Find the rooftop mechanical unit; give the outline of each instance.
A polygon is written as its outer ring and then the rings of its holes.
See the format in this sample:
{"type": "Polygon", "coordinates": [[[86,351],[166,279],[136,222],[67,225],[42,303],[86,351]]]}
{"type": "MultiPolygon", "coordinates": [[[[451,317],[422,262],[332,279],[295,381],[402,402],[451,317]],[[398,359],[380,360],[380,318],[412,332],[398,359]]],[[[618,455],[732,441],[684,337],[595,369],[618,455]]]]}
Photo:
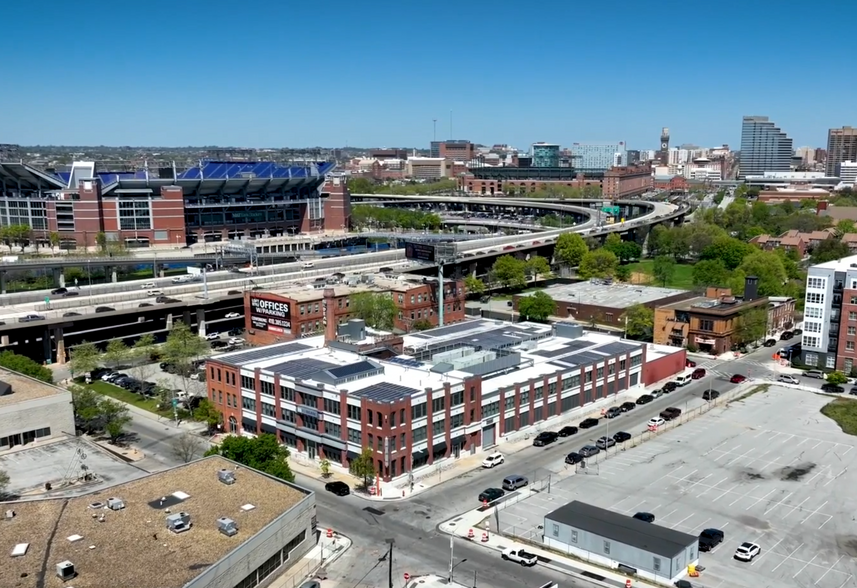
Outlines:
{"type": "Polygon", "coordinates": [[[189,514],[185,512],[180,512],[178,513],[171,514],[166,517],[166,524],[168,529],[174,533],[178,534],[189,530],[192,525],[189,514]]]}
{"type": "Polygon", "coordinates": [[[233,520],[229,518],[225,517],[221,517],[217,519],[217,525],[219,532],[227,536],[232,537],[238,533],[238,528],[237,523],[233,520]]]}
{"type": "Polygon", "coordinates": [[[236,480],[235,472],[233,470],[221,469],[217,472],[218,480],[222,483],[228,485],[235,484],[236,480]]]}
{"type": "Polygon", "coordinates": [[[71,580],[75,578],[77,574],[76,573],[74,564],[67,560],[56,564],[56,572],[57,576],[63,581],[67,581],[71,580]]]}
{"type": "Polygon", "coordinates": [[[125,502],[120,498],[112,497],[107,499],[107,508],[111,510],[116,511],[121,510],[125,508],[125,502]]]}

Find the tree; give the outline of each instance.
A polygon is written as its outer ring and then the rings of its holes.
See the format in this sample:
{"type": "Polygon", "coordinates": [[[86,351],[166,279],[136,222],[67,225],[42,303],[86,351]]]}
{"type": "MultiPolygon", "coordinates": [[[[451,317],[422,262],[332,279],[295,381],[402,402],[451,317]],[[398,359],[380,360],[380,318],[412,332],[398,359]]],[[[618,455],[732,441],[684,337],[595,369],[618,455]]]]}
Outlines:
{"type": "Polygon", "coordinates": [[[693,266],[692,275],[693,284],[697,286],[724,286],[728,284],[730,278],[729,273],[721,260],[717,259],[711,260],[703,260],[698,262],[693,266]]]}
{"type": "Polygon", "coordinates": [[[731,237],[726,236],[722,236],[717,238],[708,246],[700,254],[701,259],[710,260],[721,260],[728,271],[736,268],[741,264],[745,257],[755,250],[753,246],[731,237]]]}
{"type": "Polygon", "coordinates": [[[183,322],[175,322],[164,344],[161,348],[161,354],[164,362],[173,365],[182,385],[182,389],[189,398],[196,395],[194,387],[199,384],[191,378],[195,370],[196,362],[202,359],[210,350],[208,342],[191,331],[190,327],[183,322]]]}
{"type": "Polygon", "coordinates": [[[294,482],[294,475],[288,463],[289,452],[287,448],[279,444],[275,435],[264,433],[254,438],[229,435],[218,445],[212,446],[204,455],[218,455],[284,480],[294,482]]]}
{"type": "Polygon", "coordinates": [[[347,186],[349,191],[354,194],[370,194],[374,192],[375,184],[366,178],[356,177],[348,180],[347,186]]]}
{"type": "Polygon", "coordinates": [[[72,375],[76,374],[81,375],[92,371],[97,368],[101,358],[101,353],[94,343],[84,341],[70,349],[70,357],[69,364],[72,375]]]}
{"type": "MultiPolygon", "coordinates": [[[[365,321],[368,326],[375,329],[386,331],[392,330],[397,309],[391,295],[387,293],[360,292],[355,294],[350,297],[350,307],[355,316],[365,321]]],[[[327,320],[335,320],[332,316],[327,320]]]]}
{"type": "Polygon", "coordinates": [[[129,351],[129,358],[132,364],[130,370],[133,376],[139,380],[145,381],[158,371],[158,367],[152,360],[153,351],[155,350],[155,337],[151,334],[145,334],[138,339],[129,351]]]}
{"type": "Polygon", "coordinates": [[[52,251],[56,249],[61,243],[61,238],[58,232],[51,232],[49,235],[49,241],[52,251]]]}
{"type": "Polygon", "coordinates": [[[204,451],[205,443],[200,437],[189,432],[185,432],[174,440],[171,447],[174,456],[184,463],[189,463],[202,455],[204,451]]]}
{"type": "Polygon", "coordinates": [[[0,470],[0,496],[4,496],[7,488],[10,482],[10,477],[5,470],[0,470]]]}
{"type": "Polygon", "coordinates": [[[105,253],[107,250],[107,238],[106,233],[102,232],[97,233],[95,238],[97,246],[102,253],[105,253]]]}
{"type": "Polygon", "coordinates": [[[627,308],[624,314],[625,326],[625,333],[628,338],[643,341],[651,341],[653,336],[654,318],[654,310],[641,304],[636,304],[627,308]]]}
{"type": "Polygon", "coordinates": [[[841,236],[850,233],[857,233],[857,227],[853,221],[848,219],[843,219],[838,222],[835,227],[837,235],[841,236]]]}
{"type": "Polygon", "coordinates": [[[623,241],[619,248],[619,252],[617,255],[622,263],[626,263],[634,259],[638,259],[642,257],[642,247],[637,243],[633,241],[623,241]]]}
{"type": "Polygon", "coordinates": [[[523,288],[527,284],[526,280],[525,263],[510,255],[504,255],[496,259],[492,267],[492,271],[495,277],[504,287],[511,288],[523,288]]]}
{"type": "Polygon", "coordinates": [[[552,277],[551,267],[547,259],[541,256],[535,255],[529,258],[525,263],[525,271],[527,275],[533,276],[535,281],[538,282],[540,274],[543,278],[548,279],[552,277]]]}
{"type": "Polygon", "coordinates": [[[584,238],[578,233],[562,233],[556,241],[554,254],[557,260],[562,263],[573,267],[579,265],[583,257],[589,250],[584,238]]]}
{"type": "Polygon", "coordinates": [[[6,245],[10,247],[10,252],[13,245],[20,246],[22,254],[26,247],[30,242],[32,238],[32,230],[29,225],[19,224],[7,226],[0,228],[0,237],[6,245]]]}
{"type": "Polygon", "coordinates": [[[527,320],[545,321],[556,312],[556,305],[553,299],[548,295],[540,290],[530,295],[520,297],[518,303],[518,313],[527,320]]]}
{"type": "Polygon", "coordinates": [[[811,256],[812,264],[818,264],[842,258],[848,256],[850,252],[847,244],[834,237],[830,237],[821,242],[813,250],[811,256]]]}
{"type": "Polygon", "coordinates": [[[613,276],[619,264],[618,259],[612,252],[604,249],[596,249],[585,254],[579,264],[578,271],[579,276],[584,279],[595,278],[607,278],[613,276]]]}
{"type": "Polygon", "coordinates": [[[323,478],[328,478],[331,474],[331,462],[327,459],[322,459],[319,464],[320,469],[323,478]]]}
{"type": "Polygon", "coordinates": [[[763,308],[754,308],[748,309],[740,313],[737,328],[737,343],[744,345],[756,342],[765,337],[767,333],[767,322],[768,318],[767,309],[763,308]]]}
{"type": "MultiPolygon", "coordinates": [[[[848,383],[848,377],[840,371],[834,371],[827,374],[826,379],[828,383],[836,385],[842,385],[848,383]]],[[[2,491],[2,483],[0,483],[0,491],[2,491]]]]}
{"type": "Polygon", "coordinates": [[[784,293],[788,277],[780,256],[773,252],[757,250],[746,258],[733,274],[730,285],[734,294],[743,295],[746,276],[755,276],[759,279],[758,296],[778,296],[784,293]]]}
{"type": "Polygon", "coordinates": [[[670,281],[671,281],[675,271],[675,263],[674,259],[664,255],[655,258],[653,265],[653,274],[656,280],[660,282],[665,288],[670,281]]]}
{"type": "Polygon", "coordinates": [[[364,488],[368,488],[371,484],[371,480],[376,474],[374,456],[371,448],[364,448],[360,455],[349,463],[349,470],[353,475],[362,479],[364,488]]]}
{"type": "Polygon", "coordinates": [[[478,296],[484,293],[486,289],[485,283],[481,280],[471,275],[469,275],[464,278],[465,288],[468,295],[478,296]]]}
{"type": "Polygon", "coordinates": [[[112,443],[116,443],[123,433],[126,426],[131,422],[132,418],[130,415],[128,406],[108,398],[103,398],[99,401],[98,408],[103,425],[103,429],[108,435],[112,443]]]}
{"type": "Polygon", "coordinates": [[[210,400],[202,398],[194,412],[194,418],[198,421],[205,423],[209,431],[212,431],[216,429],[217,425],[222,424],[222,414],[210,400]]]}
{"type": "Polygon", "coordinates": [[[619,265],[616,269],[614,276],[617,279],[622,282],[629,282],[632,274],[630,266],[626,265],[619,265]]]}
{"type": "Polygon", "coordinates": [[[29,376],[41,381],[48,383],[53,383],[53,374],[51,370],[27,357],[15,353],[7,350],[0,353],[0,367],[29,376]]]}
{"type": "Polygon", "coordinates": [[[112,339],[107,344],[104,356],[105,362],[114,367],[117,367],[124,364],[130,357],[130,351],[122,339],[112,339]]]}
{"type": "Polygon", "coordinates": [[[423,331],[429,329],[433,327],[432,323],[426,319],[421,319],[415,321],[412,325],[413,329],[417,331],[423,331]]]}

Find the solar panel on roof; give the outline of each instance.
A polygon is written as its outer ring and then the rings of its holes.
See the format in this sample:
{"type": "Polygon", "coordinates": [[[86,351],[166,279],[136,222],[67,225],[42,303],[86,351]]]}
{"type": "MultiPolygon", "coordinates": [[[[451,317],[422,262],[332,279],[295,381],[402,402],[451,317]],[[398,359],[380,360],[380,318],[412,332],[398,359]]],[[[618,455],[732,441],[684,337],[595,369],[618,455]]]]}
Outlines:
{"type": "Polygon", "coordinates": [[[362,361],[355,363],[336,367],[328,370],[331,375],[338,379],[350,377],[365,373],[375,372],[379,369],[376,365],[368,361],[362,361]]]}
{"type": "Polygon", "coordinates": [[[224,358],[224,362],[234,365],[242,365],[293,353],[312,349],[312,347],[301,343],[291,343],[280,347],[267,347],[259,349],[254,349],[234,354],[224,358]]]}
{"type": "Polygon", "coordinates": [[[304,378],[325,370],[336,367],[338,367],[334,364],[310,358],[298,358],[265,368],[271,372],[284,374],[297,379],[304,378]]]}
{"type": "Polygon", "coordinates": [[[602,353],[606,353],[610,355],[615,355],[639,349],[641,346],[632,344],[617,342],[613,342],[593,349],[593,351],[597,351],[602,353]]]}
{"type": "Polygon", "coordinates": [[[381,402],[392,401],[418,393],[418,390],[404,386],[387,382],[381,382],[360,390],[351,393],[356,396],[364,397],[381,402]]]}

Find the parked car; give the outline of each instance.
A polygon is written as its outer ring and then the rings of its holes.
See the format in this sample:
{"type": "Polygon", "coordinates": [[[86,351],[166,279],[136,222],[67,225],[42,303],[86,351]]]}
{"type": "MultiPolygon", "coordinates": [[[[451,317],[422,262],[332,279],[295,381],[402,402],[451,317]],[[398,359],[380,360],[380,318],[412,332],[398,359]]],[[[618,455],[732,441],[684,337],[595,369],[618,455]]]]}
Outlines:
{"type": "Polygon", "coordinates": [[[218,332],[213,332],[211,333],[207,333],[204,338],[208,341],[212,341],[219,340],[220,338],[220,333],[218,332]]]}
{"type": "Polygon", "coordinates": [[[686,359],[686,368],[695,368],[697,364],[696,363],[695,361],[688,359],[686,359]]]}
{"type": "Polygon", "coordinates": [[[777,340],[772,338],[766,340],[763,345],[766,347],[772,347],[776,345],[777,344],[777,340]]]}
{"type": "Polygon", "coordinates": [[[74,290],[70,290],[60,295],[64,298],[73,297],[79,296],[79,291],[74,290]]]}
{"type": "Polygon", "coordinates": [[[798,384],[801,382],[795,376],[787,374],[782,374],[778,377],[778,381],[791,384],[798,384]]]}
{"type": "Polygon", "coordinates": [[[230,346],[230,344],[226,341],[221,340],[217,340],[211,341],[210,346],[211,349],[222,349],[230,346]]]}
{"type": "Polygon", "coordinates": [[[806,377],[820,379],[825,379],[825,373],[820,370],[808,370],[803,373],[803,376],[806,377]]]}
{"type": "Polygon", "coordinates": [[[107,306],[99,306],[95,308],[95,313],[99,313],[110,312],[115,311],[115,308],[107,306]]]}
{"type": "Polygon", "coordinates": [[[558,437],[558,433],[551,431],[543,431],[535,437],[533,442],[533,446],[545,446],[551,443],[555,442],[558,437]]]}
{"type": "Polygon", "coordinates": [[[717,399],[720,395],[719,391],[715,390],[705,390],[702,396],[703,400],[710,401],[717,399]]]}
{"type": "Polygon", "coordinates": [[[141,285],[141,289],[152,289],[157,287],[155,283],[153,282],[147,282],[141,285]]]}
{"type": "Polygon", "coordinates": [[[645,512],[636,512],[632,518],[643,521],[649,523],[653,523],[655,520],[655,515],[651,513],[645,512]]]}
{"type": "Polygon", "coordinates": [[[662,388],[663,393],[670,393],[676,390],[678,386],[675,382],[666,382],[662,388]]]}
{"type": "Polygon", "coordinates": [[[68,289],[64,287],[54,289],[49,292],[53,295],[60,295],[64,294],[69,291],[68,290],[68,289]]]}
{"type": "Polygon", "coordinates": [[[523,549],[518,548],[508,548],[504,549],[501,555],[503,560],[512,561],[523,566],[531,567],[536,565],[538,558],[535,554],[528,552],[523,549]]]}
{"type": "Polygon", "coordinates": [[[578,433],[578,428],[574,426],[563,426],[558,432],[559,437],[566,437],[574,435],[578,433]]]}
{"type": "Polygon", "coordinates": [[[600,419],[594,418],[587,418],[582,421],[579,425],[579,429],[587,429],[592,428],[598,425],[600,419]]]}
{"type": "Polygon", "coordinates": [[[233,318],[237,318],[241,316],[239,313],[235,312],[230,312],[225,315],[225,318],[229,319],[233,318]]]}
{"type": "Polygon", "coordinates": [[[45,316],[36,314],[28,314],[18,319],[19,322],[32,322],[37,321],[46,320],[45,316]]]}
{"type": "Polygon", "coordinates": [[[857,387],[852,387],[849,392],[849,395],[857,395],[857,387]]]}
{"type": "Polygon", "coordinates": [[[780,340],[783,341],[792,339],[793,336],[793,332],[789,331],[784,331],[780,336],[780,340]]]}
{"type": "Polygon", "coordinates": [[[487,456],[482,462],[482,468],[492,468],[496,466],[504,463],[504,455],[498,451],[487,456]]]}
{"type": "Polygon", "coordinates": [[[145,302],[143,303],[138,304],[138,308],[148,307],[152,307],[153,305],[153,304],[145,302]]]}
{"type": "Polygon", "coordinates": [[[660,412],[659,416],[667,421],[673,420],[677,418],[681,415],[681,409],[673,407],[669,407],[660,412]]]}
{"type": "Polygon", "coordinates": [[[656,389],[650,392],[650,394],[653,399],[660,398],[664,393],[662,389],[656,389]]]}
{"type": "Polygon", "coordinates": [[[724,540],[725,536],[724,531],[714,528],[709,528],[702,531],[699,536],[699,552],[705,552],[710,551],[724,540]]]}
{"type": "Polygon", "coordinates": [[[821,390],[828,393],[838,393],[840,394],[845,392],[844,387],[834,384],[828,383],[822,384],[821,390]]]}
{"type": "Polygon", "coordinates": [[[237,346],[242,345],[245,343],[245,339],[238,337],[233,337],[228,340],[229,344],[237,346]]]}
{"type": "Polygon", "coordinates": [[[586,445],[579,450],[578,454],[585,458],[593,456],[600,453],[600,449],[596,446],[592,445],[586,445]]]}
{"type": "Polygon", "coordinates": [[[611,437],[602,436],[596,440],[596,446],[600,449],[605,450],[616,445],[616,440],[611,437]]]}
{"type": "Polygon", "coordinates": [[[636,406],[637,405],[633,402],[627,401],[629,402],[624,402],[620,407],[620,408],[623,412],[627,412],[633,410],[636,406]]]}
{"type": "Polygon", "coordinates": [[[75,312],[71,311],[73,312],[67,312],[62,315],[63,317],[67,317],[82,316],[81,313],[75,312]]]}
{"type": "Polygon", "coordinates": [[[691,377],[695,380],[704,378],[706,374],[706,370],[703,368],[697,368],[692,372],[691,377]]]}
{"type": "Polygon", "coordinates": [[[528,480],[526,477],[519,475],[511,475],[505,477],[502,482],[502,486],[504,490],[515,490],[521,487],[528,485],[528,480]]]}
{"type": "Polygon", "coordinates": [[[793,336],[797,337],[798,336],[802,335],[802,329],[794,329],[792,332],[793,336]]]}
{"type": "Polygon", "coordinates": [[[479,494],[478,498],[479,502],[492,502],[504,496],[505,491],[499,488],[486,488],[483,492],[479,494]]]}
{"type": "Polygon", "coordinates": [[[621,415],[623,411],[620,407],[611,407],[606,411],[605,416],[608,419],[612,419],[621,415]]]}
{"type": "Polygon", "coordinates": [[[617,443],[621,443],[631,439],[632,435],[629,433],[622,431],[614,433],[613,438],[617,443]]]}
{"type": "Polygon", "coordinates": [[[730,381],[732,383],[743,383],[747,379],[744,375],[738,374],[734,374],[736,375],[731,376],[730,381]]]}
{"type": "Polygon", "coordinates": [[[338,496],[345,496],[350,494],[350,487],[345,483],[341,481],[333,481],[325,484],[325,490],[334,494],[338,496]]]}
{"type": "Polygon", "coordinates": [[[232,328],[234,329],[230,329],[227,333],[228,336],[233,337],[241,336],[243,333],[243,329],[239,328],[232,328]]]}
{"type": "Polygon", "coordinates": [[[659,427],[665,425],[666,422],[664,418],[658,417],[652,417],[647,423],[647,427],[659,427]]]}
{"type": "Polygon", "coordinates": [[[654,400],[654,396],[647,394],[646,394],[639,396],[635,403],[638,405],[644,405],[650,403],[654,400]]]}
{"type": "Polygon", "coordinates": [[[310,261],[308,261],[303,263],[302,264],[302,269],[311,269],[314,267],[314,263],[310,261]]]}
{"type": "Polygon", "coordinates": [[[566,464],[573,465],[581,462],[585,458],[579,453],[575,452],[571,452],[566,456],[564,460],[566,464]]]}
{"type": "Polygon", "coordinates": [[[147,291],[147,296],[152,297],[158,297],[163,296],[163,292],[159,290],[151,290],[147,291]]]}
{"type": "Polygon", "coordinates": [[[752,561],[755,557],[761,553],[761,549],[759,545],[751,542],[743,542],[737,549],[733,557],[740,561],[748,562],[752,561]]]}

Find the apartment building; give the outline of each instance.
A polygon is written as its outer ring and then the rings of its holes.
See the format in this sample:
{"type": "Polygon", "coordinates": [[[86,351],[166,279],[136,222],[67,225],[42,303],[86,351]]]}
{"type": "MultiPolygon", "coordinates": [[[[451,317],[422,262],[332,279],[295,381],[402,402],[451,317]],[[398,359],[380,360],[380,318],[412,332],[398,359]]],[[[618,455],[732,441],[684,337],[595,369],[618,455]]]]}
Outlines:
{"type": "Polygon", "coordinates": [[[850,256],[837,260],[812,266],[808,270],[806,290],[801,356],[801,362],[808,366],[841,371],[850,374],[855,366],[857,338],[857,256],[850,256]]]}

